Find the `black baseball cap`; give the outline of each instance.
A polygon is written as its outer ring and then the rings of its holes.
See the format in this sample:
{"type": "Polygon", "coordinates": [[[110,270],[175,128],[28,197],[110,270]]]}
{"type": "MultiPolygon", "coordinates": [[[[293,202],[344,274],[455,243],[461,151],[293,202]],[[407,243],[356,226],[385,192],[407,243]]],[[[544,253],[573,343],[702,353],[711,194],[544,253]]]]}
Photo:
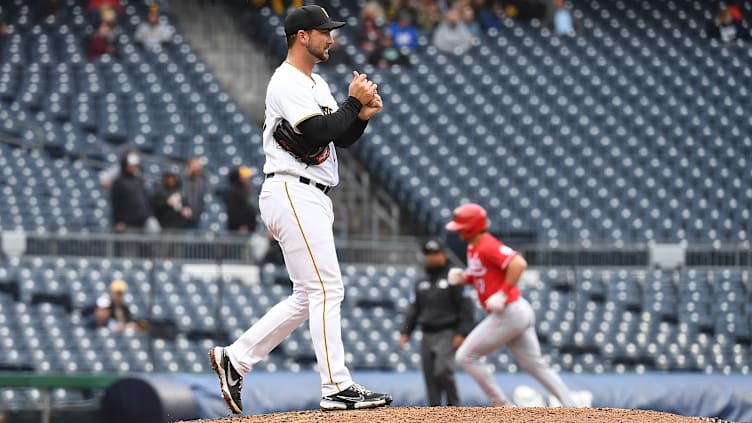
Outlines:
{"type": "Polygon", "coordinates": [[[332,21],[325,9],[323,7],[315,5],[309,5],[296,8],[289,12],[284,22],[284,28],[286,36],[296,34],[298,30],[325,29],[335,29],[343,26],[347,23],[338,21],[332,21]]]}
{"type": "Polygon", "coordinates": [[[423,253],[425,254],[439,252],[443,252],[444,248],[443,247],[443,243],[438,239],[429,239],[424,243],[423,248],[423,253]]]}

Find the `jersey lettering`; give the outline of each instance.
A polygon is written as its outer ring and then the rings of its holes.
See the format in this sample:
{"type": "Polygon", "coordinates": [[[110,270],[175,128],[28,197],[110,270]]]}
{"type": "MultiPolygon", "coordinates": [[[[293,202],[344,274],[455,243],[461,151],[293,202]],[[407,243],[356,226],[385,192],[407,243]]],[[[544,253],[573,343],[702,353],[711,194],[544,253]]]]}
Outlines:
{"type": "Polygon", "coordinates": [[[485,280],[481,278],[478,278],[474,280],[474,285],[479,294],[479,295],[483,295],[485,293],[486,283],[485,285],[485,280]]]}
{"type": "Polygon", "coordinates": [[[486,269],[483,264],[481,260],[476,254],[472,256],[468,256],[468,272],[471,276],[476,277],[480,277],[486,274],[486,269]]]}
{"type": "Polygon", "coordinates": [[[506,268],[510,261],[517,255],[516,251],[499,241],[489,234],[484,234],[477,244],[468,245],[467,254],[468,267],[466,272],[477,292],[479,299],[483,305],[487,299],[496,292],[501,291],[507,296],[507,302],[510,303],[518,299],[521,294],[518,287],[508,284],[506,280],[506,268]]]}

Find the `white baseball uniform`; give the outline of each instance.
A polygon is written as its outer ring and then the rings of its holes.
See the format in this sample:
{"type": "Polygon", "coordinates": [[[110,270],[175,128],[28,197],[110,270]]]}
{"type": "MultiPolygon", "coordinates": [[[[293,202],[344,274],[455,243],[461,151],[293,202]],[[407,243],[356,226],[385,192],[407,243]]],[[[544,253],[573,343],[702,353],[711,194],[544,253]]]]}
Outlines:
{"type": "Polygon", "coordinates": [[[260,192],[259,205],[262,219],[280,244],[293,288],[292,294],[272,308],[227,349],[232,365],[243,376],[303,322],[308,321],[322,382],[322,395],[327,396],[348,388],[353,382],[345,363],[345,355],[341,336],[340,307],[345,294],[334,242],[332,202],[323,189],[337,185],[339,180],[335,147],[333,143],[328,144],[328,157],[318,166],[309,166],[297,160],[274,140],[273,133],[279,121],[285,119],[296,127],[301,122],[313,116],[331,113],[337,110],[338,106],[323,78],[314,73],[311,78],[286,61],[276,69],[267,87],[266,106],[263,145],[266,158],[264,173],[274,177],[267,177],[260,192]]]}

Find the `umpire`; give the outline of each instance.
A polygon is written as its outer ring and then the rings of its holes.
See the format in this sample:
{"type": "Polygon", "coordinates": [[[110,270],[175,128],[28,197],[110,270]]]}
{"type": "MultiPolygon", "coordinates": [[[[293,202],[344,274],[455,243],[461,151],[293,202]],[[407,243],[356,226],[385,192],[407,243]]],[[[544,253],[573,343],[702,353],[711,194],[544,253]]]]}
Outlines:
{"type": "Polygon", "coordinates": [[[450,286],[447,281],[448,261],[442,242],[436,239],[430,239],[423,246],[426,266],[425,274],[417,279],[405,317],[399,340],[400,348],[404,349],[411,334],[417,325],[421,326],[423,334],[421,346],[421,358],[429,405],[434,406],[442,406],[442,398],[445,393],[447,405],[454,406],[459,405],[459,401],[454,374],[454,354],[474,325],[474,310],[472,302],[464,293],[464,287],[460,285],[450,286]]]}

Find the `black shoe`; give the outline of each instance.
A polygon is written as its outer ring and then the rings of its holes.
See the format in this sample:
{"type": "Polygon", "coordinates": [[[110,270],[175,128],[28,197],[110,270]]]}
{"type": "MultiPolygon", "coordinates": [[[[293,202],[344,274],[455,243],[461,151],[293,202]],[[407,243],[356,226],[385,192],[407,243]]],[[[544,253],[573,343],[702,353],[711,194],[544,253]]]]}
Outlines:
{"type": "Polygon", "coordinates": [[[230,361],[229,357],[226,352],[225,348],[219,347],[212,347],[209,352],[212,367],[219,377],[221,390],[224,399],[233,413],[238,414],[242,412],[241,392],[243,379],[233,366],[230,361]]]}
{"type": "Polygon", "coordinates": [[[354,384],[348,388],[333,395],[322,397],[320,404],[321,410],[337,410],[354,409],[373,408],[387,405],[392,402],[392,396],[388,394],[376,393],[368,390],[358,384],[354,384]]]}

